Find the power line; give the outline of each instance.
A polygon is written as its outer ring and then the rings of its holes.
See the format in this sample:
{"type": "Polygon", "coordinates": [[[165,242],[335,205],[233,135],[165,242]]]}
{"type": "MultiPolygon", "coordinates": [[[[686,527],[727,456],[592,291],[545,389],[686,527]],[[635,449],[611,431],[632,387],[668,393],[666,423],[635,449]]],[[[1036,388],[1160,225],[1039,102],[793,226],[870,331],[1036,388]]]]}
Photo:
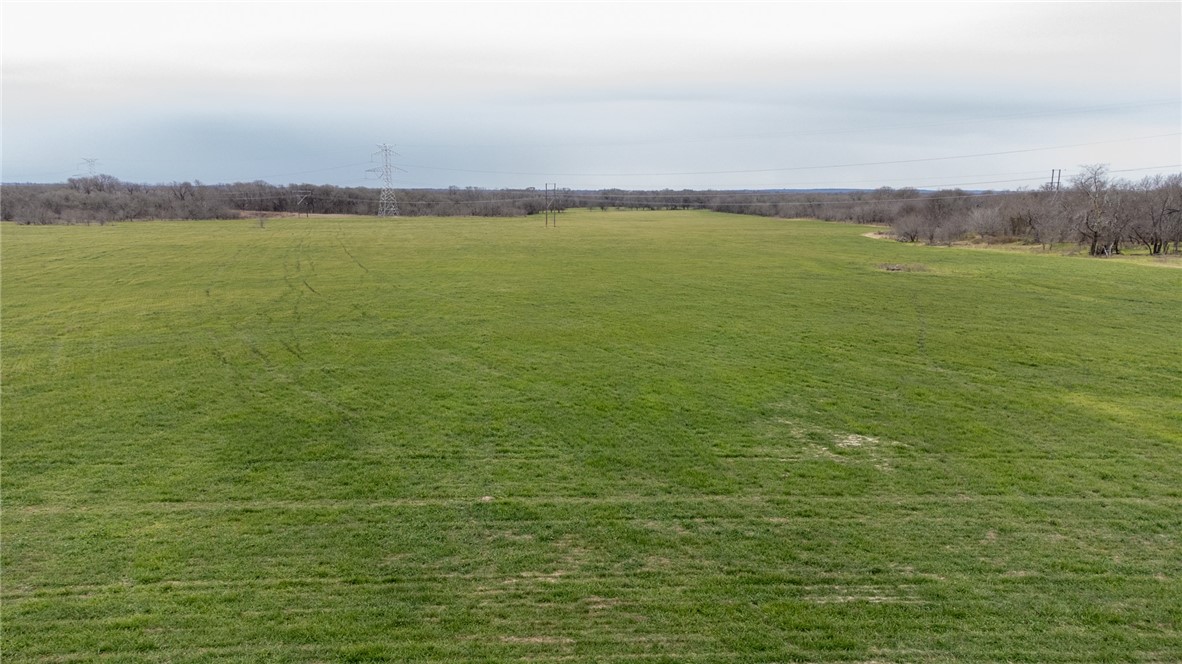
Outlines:
{"type": "Polygon", "coordinates": [[[354,168],[372,163],[372,160],[365,162],[357,162],[322,168],[295,172],[283,173],[261,176],[254,179],[256,180],[265,180],[269,178],[290,176],[324,172],[349,168],[354,168]]]}
{"type": "MultiPolygon", "coordinates": [[[[1039,147],[995,152],[932,157],[912,159],[763,169],[727,170],[672,173],[601,173],[581,174],[585,176],[623,176],[724,174],[816,170],[862,166],[928,162],[1052,150],[1091,145],[1106,144],[1178,136],[1179,132],[1165,134],[1072,144],[1039,147]]],[[[946,187],[958,187],[991,184],[1004,184],[1027,181],[1034,182],[1036,177],[1005,180],[991,180],[964,182],[945,182],[930,184],[914,184],[916,178],[872,179],[845,182],[851,184],[862,182],[881,184],[889,181],[905,182],[917,188],[946,187]]],[[[790,188],[802,186],[828,184],[813,182],[797,182],[793,183],[770,183],[741,187],[728,184],[723,187],[728,190],[790,188]]],[[[426,170],[522,175],[534,173],[524,172],[443,168],[439,167],[417,166],[426,170]]],[[[386,179],[386,165],[384,161],[382,166],[368,171],[381,173],[385,190],[389,187],[395,213],[397,209],[397,201],[394,197],[393,178],[386,179]]],[[[1109,172],[1116,173],[1179,167],[1177,163],[1168,165],[1113,170],[1109,172]]],[[[293,174],[329,171],[371,162],[360,162],[298,172],[293,174]]],[[[83,158],[91,173],[96,170],[97,158],[83,158]]],[[[996,174],[1001,175],[1031,173],[1047,173],[1043,171],[1022,171],[996,174]]],[[[406,172],[391,165],[391,177],[394,170],[406,172]]],[[[426,188],[434,188],[423,183],[404,183],[418,184],[426,188]]],[[[698,190],[712,188],[699,185],[698,190]]],[[[979,174],[987,177],[995,174],[979,174]]],[[[1061,173],[1057,176],[1061,182],[1061,173]]]]}
{"type": "MultiPolygon", "coordinates": [[[[627,190],[616,193],[609,189],[564,189],[561,198],[567,200],[667,200],[680,196],[710,194],[729,197],[752,197],[791,196],[819,192],[793,191],[784,191],[773,188],[748,187],[733,189],[627,190]]],[[[295,203],[298,207],[312,194],[312,190],[272,185],[267,185],[278,189],[275,193],[254,193],[229,191],[235,184],[209,185],[210,197],[244,201],[259,201],[298,198],[295,203]]],[[[1018,178],[1020,179],[930,184],[912,184],[904,188],[929,189],[937,187],[952,189],[981,184],[1011,182],[1042,182],[1042,178],[1018,178]]],[[[539,197],[535,195],[476,199],[446,199],[453,203],[482,203],[536,201],[539,197]]],[[[1182,167],[1182,163],[1110,170],[1109,173],[1124,173],[1182,167]]],[[[556,202],[559,198],[557,186],[553,183],[547,183],[546,190],[543,194],[543,202],[556,202]]],[[[345,197],[333,195],[330,200],[372,203],[374,198],[345,197]]],[[[795,204],[831,204],[842,201],[824,199],[809,201],[791,201],[795,204]]],[[[965,197],[1012,194],[1017,192],[1010,190],[990,193],[965,193],[965,197]]],[[[832,195],[872,193],[874,189],[858,189],[851,191],[835,191],[832,195]]],[[[444,192],[442,188],[425,187],[425,191],[444,192]]],[[[439,201],[412,201],[407,204],[426,204],[439,201]]],[[[523,190],[508,188],[499,191],[516,192],[523,190]]],[[[1056,179],[1061,181],[1061,169],[1057,169],[1056,179]]],[[[920,200],[932,199],[932,196],[923,196],[920,200]]]]}
{"type": "Polygon", "coordinates": [[[421,165],[410,165],[411,167],[426,170],[505,175],[536,176],[593,177],[636,177],[741,174],[815,170],[870,166],[904,164],[1018,154],[1153,139],[1180,136],[1182,132],[1172,132],[1164,134],[1099,141],[980,153],[908,159],[821,165],[782,167],[772,168],[701,171],[661,172],[579,173],[568,173],[463,169],[446,168],[421,165]]]}
{"type": "MultiPolygon", "coordinates": [[[[985,184],[997,184],[1011,182],[1042,182],[1047,170],[1039,170],[976,174],[967,174],[948,176],[938,183],[919,184],[915,181],[925,179],[916,177],[896,178],[878,178],[855,180],[841,180],[846,185],[869,183],[881,186],[887,183],[903,183],[907,186],[917,188],[931,188],[940,187],[951,188],[985,184]],[[1001,180],[967,181],[962,178],[1007,176],[1005,175],[1027,175],[1031,177],[1001,180]],[[948,182],[949,177],[954,180],[948,182]]],[[[770,183],[739,188],[731,185],[725,185],[712,187],[703,185],[700,189],[720,188],[725,189],[779,189],[820,187],[829,183],[825,182],[806,182],[770,183]]],[[[1122,173],[1177,168],[1182,168],[1182,164],[1176,163],[1135,168],[1111,170],[1108,173],[1122,173]]],[[[855,188],[847,186],[825,188],[855,188]]]]}
{"type": "MultiPolygon", "coordinates": [[[[803,206],[862,205],[870,203],[894,203],[936,200],[949,200],[972,199],[1013,196],[1016,192],[993,192],[989,193],[969,193],[938,196],[920,196],[904,198],[869,199],[809,200],[745,201],[706,201],[692,203],[704,207],[756,207],[779,206],[803,206]]],[[[622,197],[609,196],[602,198],[587,196],[581,198],[577,195],[571,195],[569,199],[596,202],[603,200],[609,203],[622,197]]],[[[765,194],[765,196],[782,196],[785,194],[765,194]]],[[[665,201],[664,204],[671,205],[680,203],[665,201]]],[[[650,204],[662,204],[660,201],[649,201],[650,204]]]]}
{"type": "Polygon", "coordinates": [[[1154,100],[1087,106],[1045,111],[1033,111],[963,119],[920,123],[907,123],[891,125],[867,125],[835,129],[805,130],[722,136],[709,136],[686,138],[652,139],[632,141],[567,142],[538,144],[528,143],[506,144],[409,144],[408,147],[431,148],[465,148],[564,147],[627,146],[660,145],[666,144],[757,140],[780,137],[833,135],[885,130],[910,129],[995,122],[1004,120],[1081,114],[1090,112],[1132,109],[1182,104],[1182,98],[1154,100]]]}

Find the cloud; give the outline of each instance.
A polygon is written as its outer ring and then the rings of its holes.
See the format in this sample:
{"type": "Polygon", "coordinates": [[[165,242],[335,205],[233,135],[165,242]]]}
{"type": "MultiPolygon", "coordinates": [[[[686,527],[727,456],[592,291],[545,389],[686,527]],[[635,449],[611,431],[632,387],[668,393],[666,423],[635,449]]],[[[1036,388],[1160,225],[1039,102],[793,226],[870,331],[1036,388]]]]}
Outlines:
{"type": "MultiPolygon", "coordinates": [[[[521,177],[471,171],[596,172],[739,170],[840,160],[875,161],[897,154],[965,154],[1151,133],[1178,126],[1178,106],[1132,107],[1138,102],[1182,98],[1181,6],[1174,4],[856,4],[733,3],[235,3],[19,4],[6,6],[3,30],[5,173],[53,171],[56,163],[83,153],[141,164],[134,177],[225,179],[296,170],[314,162],[349,163],[381,141],[404,144],[407,161],[455,170],[420,173],[422,181],[449,184],[521,184],[521,177]],[[1076,109],[1124,103],[1130,107],[1083,112],[1076,109]]],[[[1178,154],[1167,146],[1108,152],[1133,166],[1178,154]]],[[[868,169],[820,173],[838,180],[892,174],[868,169]]],[[[612,185],[643,186],[670,178],[615,180],[612,185]]],[[[743,187],[753,176],[713,177],[743,187]]]]}

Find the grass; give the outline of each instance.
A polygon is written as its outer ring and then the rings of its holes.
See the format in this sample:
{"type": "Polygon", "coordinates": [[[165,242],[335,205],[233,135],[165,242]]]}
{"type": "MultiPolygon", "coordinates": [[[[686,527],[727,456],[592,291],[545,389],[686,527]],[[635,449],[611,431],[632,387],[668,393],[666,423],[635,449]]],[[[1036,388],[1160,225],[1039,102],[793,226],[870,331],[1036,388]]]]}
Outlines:
{"type": "Polygon", "coordinates": [[[1182,272],[1118,262],[906,245],[865,239],[863,227],[696,212],[574,212],[548,230],[539,219],[336,219],[124,224],[107,227],[3,227],[3,657],[10,662],[95,660],[129,662],[274,661],[1167,662],[1182,651],[1182,272]]]}

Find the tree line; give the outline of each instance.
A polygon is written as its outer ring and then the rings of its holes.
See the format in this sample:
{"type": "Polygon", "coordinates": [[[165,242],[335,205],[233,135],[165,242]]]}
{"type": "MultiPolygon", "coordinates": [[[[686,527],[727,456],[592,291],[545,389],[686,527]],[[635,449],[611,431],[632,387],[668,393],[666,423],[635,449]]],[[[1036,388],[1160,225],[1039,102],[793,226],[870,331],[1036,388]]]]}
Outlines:
{"type": "MultiPolygon", "coordinates": [[[[71,178],[67,182],[52,184],[0,184],[0,220],[29,224],[104,224],[109,222],[160,219],[226,219],[261,215],[339,214],[378,215],[381,191],[375,188],[303,184],[280,186],[260,181],[245,183],[207,185],[200,182],[175,182],[151,185],[125,182],[106,174],[71,178]]],[[[492,190],[475,187],[450,187],[446,189],[406,189],[396,191],[400,214],[406,216],[522,216],[544,211],[547,205],[543,193],[532,189],[508,189],[492,190]]],[[[551,208],[559,209],[560,201],[552,201],[551,208]]]]}
{"type": "Polygon", "coordinates": [[[912,188],[825,192],[701,192],[693,191],[629,192],[614,190],[574,196],[577,202],[597,201],[598,207],[628,207],[638,209],[669,209],[700,208],[750,215],[810,218],[887,226],[899,241],[944,244],[971,239],[992,243],[1019,242],[1045,245],[1079,243],[1095,256],[1119,254],[1130,246],[1140,246],[1152,254],[1182,253],[1182,173],[1148,176],[1136,181],[1112,178],[1106,165],[1086,165],[1063,187],[1048,185],[1033,191],[969,192],[959,189],[922,191],[912,188]]]}
{"type": "MultiPolygon", "coordinates": [[[[1152,254],[1179,253],[1182,235],[1182,174],[1156,175],[1133,181],[1112,178],[1105,165],[1086,165],[1063,188],[1047,186],[1035,191],[969,192],[958,189],[922,191],[913,188],[833,191],[603,190],[560,190],[551,194],[535,189],[491,189],[455,186],[444,189],[400,189],[396,193],[402,216],[521,216],[574,208],[656,210],[699,209],[784,218],[803,217],[889,226],[893,237],[902,241],[938,244],[976,238],[987,242],[1080,243],[1093,255],[1114,255],[1131,246],[1142,246],[1152,254]]],[[[249,217],[257,215],[344,214],[377,215],[380,189],[303,184],[281,186],[263,182],[206,185],[196,181],[149,185],[124,182],[108,174],[73,178],[58,184],[5,184],[0,187],[0,219],[30,224],[104,223],[146,219],[205,219],[249,217]]]]}
{"type": "Polygon", "coordinates": [[[1141,246],[1151,254],[1182,253],[1182,174],[1148,176],[1136,181],[1111,178],[1105,165],[1084,166],[1065,188],[1046,186],[1036,191],[970,194],[954,190],[937,191],[919,198],[899,201],[892,207],[875,211],[856,207],[847,215],[823,213],[820,217],[888,224],[894,237],[902,241],[944,244],[967,239],[977,239],[987,242],[1021,242],[1041,244],[1078,243],[1092,256],[1116,255],[1131,246],[1141,246]],[[872,218],[881,212],[886,218],[872,218]]]}

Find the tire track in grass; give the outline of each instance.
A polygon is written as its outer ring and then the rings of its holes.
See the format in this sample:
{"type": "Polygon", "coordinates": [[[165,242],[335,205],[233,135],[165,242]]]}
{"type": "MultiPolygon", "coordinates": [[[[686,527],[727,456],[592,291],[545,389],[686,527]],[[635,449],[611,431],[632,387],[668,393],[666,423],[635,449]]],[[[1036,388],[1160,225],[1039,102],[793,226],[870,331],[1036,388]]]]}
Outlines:
{"type": "MultiPolygon", "coordinates": [[[[319,295],[303,275],[303,257],[305,245],[311,233],[310,226],[305,226],[293,249],[290,245],[283,257],[284,280],[288,290],[279,300],[294,294],[294,301],[291,306],[291,316],[288,331],[289,340],[277,339],[284,349],[303,363],[304,357],[301,346],[301,336],[300,332],[303,316],[301,308],[306,291],[295,283],[297,279],[307,290],[319,295]]],[[[313,275],[315,273],[314,263],[308,260],[313,275]]]]}
{"type": "MultiPolygon", "coordinates": [[[[274,377],[276,383],[338,413],[351,417],[357,414],[337,401],[316,390],[310,390],[300,384],[267,349],[268,342],[272,341],[301,363],[307,362],[307,354],[302,347],[303,304],[308,291],[321,295],[307,282],[305,267],[315,274],[315,263],[304,255],[313,228],[302,223],[298,230],[287,224],[275,227],[272,238],[280,239],[285,231],[292,236],[281,256],[283,281],[286,288],[270,301],[271,305],[281,304],[284,300],[291,299],[286,333],[264,335],[260,337],[251,331],[248,322],[261,316],[266,322],[268,330],[281,331],[264,308],[251,309],[231,325],[232,337],[237,339],[261,365],[263,371],[274,377]]],[[[229,383],[235,386],[246,400],[249,384],[259,376],[258,366],[234,360],[233,356],[211,331],[206,334],[214,356],[229,374],[229,383]]],[[[230,267],[229,263],[246,264],[249,249],[263,246],[257,238],[252,244],[241,247],[225,265],[223,269],[230,267]]]]}
{"type": "Polygon", "coordinates": [[[367,274],[370,272],[369,268],[360,261],[350,250],[343,240],[343,235],[342,222],[338,219],[334,227],[334,236],[341,248],[350,259],[367,274]]]}
{"type": "MultiPolygon", "coordinates": [[[[294,239],[283,254],[283,279],[288,289],[272,302],[277,304],[292,296],[289,322],[285,336],[273,335],[275,342],[302,365],[308,362],[308,352],[302,347],[304,320],[304,308],[309,291],[318,297],[326,297],[309,283],[308,277],[316,274],[315,262],[307,254],[316,227],[306,222],[300,226],[302,231],[294,239]]],[[[336,399],[319,390],[310,389],[303,385],[293,373],[284,369],[283,365],[257,347],[252,338],[249,343],[252,350],[263,362],[265,370],[276,378],[278,383],[315,403],[349,419],[357,418],[360,414],[336,399]]],[[[338,387],[343,385],[339,379],[334,379],[338,387]]]]}
{"type": "MultiPolygon", "coordinates": [[[[250,242],[238,243],[235,250],[218,266],[204,290],[205,299],[210,300],[214,297],[214,290],[217,286],[217,279],[233,266],[232,274],[243,272],[240,266],[247,264],[248,255],[257,253],[262,244],[262,237],[252,232],[250,242]]],[[[226,346],[210,328],[206,327],[205,334],[211,353],[233,378],[241,379],[241,372],[236,370],[237,365],[233,362],[226,346]]],[[[241,324],[246,318],[230,323],[231,336],[242,336],[240,332],[241,324]]],[[[250,340],[245,341],[251,353],[257,357],[266,357],[250,340]]],[[[242,384],[241,380],[232,380],[228,382],[237,388],[242,384]]]]}

